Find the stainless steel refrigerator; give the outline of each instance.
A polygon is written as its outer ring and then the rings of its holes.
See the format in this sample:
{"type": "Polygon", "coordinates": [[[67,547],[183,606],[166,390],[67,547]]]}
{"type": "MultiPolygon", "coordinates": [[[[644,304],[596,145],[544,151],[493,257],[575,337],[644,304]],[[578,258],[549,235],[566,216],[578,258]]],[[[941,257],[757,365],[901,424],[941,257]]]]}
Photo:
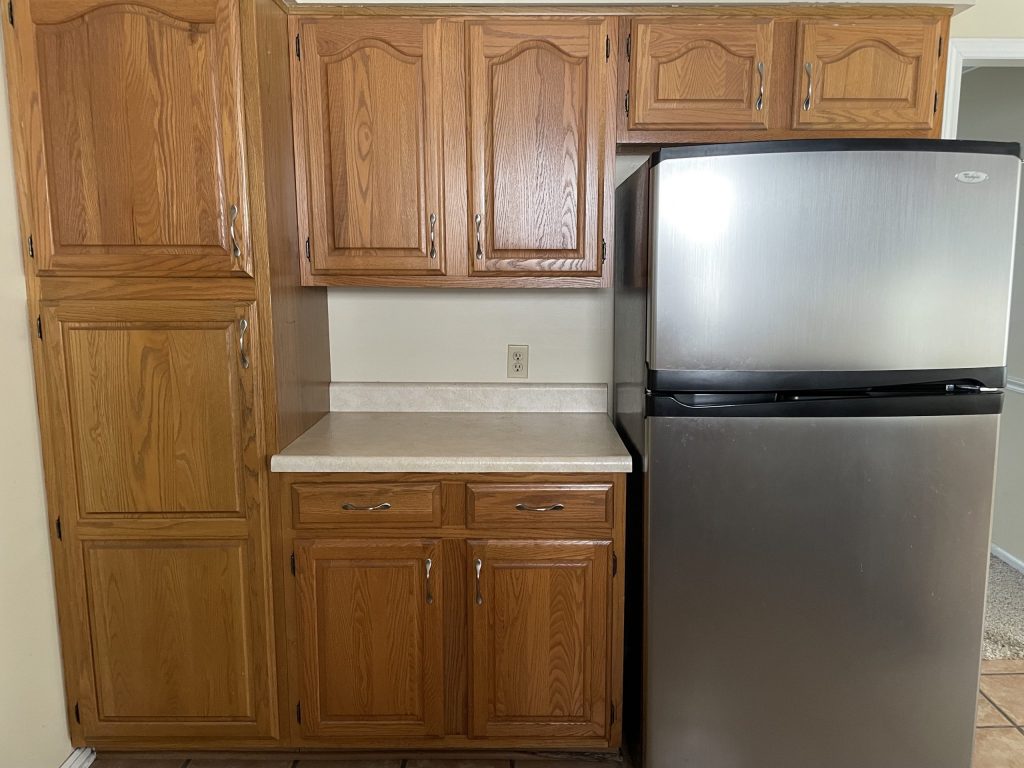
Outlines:
{"type": "Polygon", "coordinates": [[[615,418],[637,461],[628,534],[635,567],[628,575],[626,727],[637,757],[648,768],[970,768],[975,715],[997,441],[1005,373],[1009,304],[1020,178],[1020,146],[994,143],[894,140],[823,140],[664,148],[616,190],[615,418]]]}

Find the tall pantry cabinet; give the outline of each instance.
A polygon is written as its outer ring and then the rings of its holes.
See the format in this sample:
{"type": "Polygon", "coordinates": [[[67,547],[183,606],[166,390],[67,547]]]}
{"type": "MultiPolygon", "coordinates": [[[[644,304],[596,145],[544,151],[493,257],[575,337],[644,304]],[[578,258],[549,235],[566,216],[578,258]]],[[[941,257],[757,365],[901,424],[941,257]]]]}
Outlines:
{"type": "Polygon", "coordinates": [[[272,602],[268,456],[300,434],[327,410],[328,356],[324,289],[299,289],[286,13],[272,0],[13,0],[3,23],[31,321],[69,720],[74,743],[99,746],[144,740],[155,745],[255,745],[279,736],[272,602]]]}

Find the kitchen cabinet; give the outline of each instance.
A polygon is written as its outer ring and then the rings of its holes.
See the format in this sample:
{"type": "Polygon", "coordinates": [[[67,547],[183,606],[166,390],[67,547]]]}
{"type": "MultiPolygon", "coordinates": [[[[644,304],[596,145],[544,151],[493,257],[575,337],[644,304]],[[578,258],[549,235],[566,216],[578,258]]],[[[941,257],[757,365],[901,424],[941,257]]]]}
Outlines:
{"type": "Polygon", "coordinates": [[[241,59],[237,0],[141,0],[131,3],[84,0],[61,2],[16,2],[19,47],[15,50],[20,76],[11,95],[33,105],[25,111],[26,180],[31,188],[24,217],[35,269],[42,275],[225,276],[252,274],[242,119],[241,59]]]}
{"type": "Polygon", "coordinates": [[[287,473],[281,482],[280,555],[285,578],[284,610],[290,674],[293,744],[309,748],[380,749],[408,748],[608,750],[621,745],[624,508],[625,486],[622,474],[412,473],[287,473]],[[428,516],[435,498],[439,503],[440,518],[428,516]]]}
{"type": "Polygon", "coordinates": [[[851,9],[790,5],[769,9],[737,8],[687,8],[671,15],[633,17],[620,25],[624,55],[619,70],[620,97],[618,142],[647,144],[721,142],[834,137],[939,137],[946,54],[942,40],[948,39],[949,9],[933,7],[851,9]]]}
{"type": "Polygon", "coordinates": [[[307,19],[295,23],[302,57],[295,60],[298,119],[305,129],[296,132],[299,182],[307,205],[299,239],[308,238],[310,274],[444,274],[445,250],[440,238],[444,228],[441,111],[441,22],[434,19],[363,19],[307,19]]]}
{"type": "Polygon", "coordinates": [[[375,738],[442,735],[443,731],[443,581],[445,570],[437,540],[313,540],[300,542],[295,548],[299,602],[299,640],[301,659],[301,724],[304,735],[375,738]]]}
{"type": "Polygon", "coordinates": [[[390,19],[313,16],[293,20],[297,51],[292,63],[300,198],[300,241],[308,242],[303,265],[303,284],[466,287],[592,287],[606,284],[615,143],[613,109],[615,95],[613,21],[603,17],[394,18],[390,19]]]}
{"type": "Polygon", "coordinates": [[[470,592],[470,734],[475,737],[602,737],[607,728],[610,595],[612,578],[610,541],[469,541],[470,577],[474,585],[470,592]]]}
{"type": "Polygon", "coordinates": [[[794,127],[806,130],[871,128],[876,129],[901,129],[929,131],[937,126],[939,96],[941,19],[932,17],[880,20],[867,19],[817,19],[800,21],[797,47],[799,54],[802,101],[794,111],[794,127]]]}

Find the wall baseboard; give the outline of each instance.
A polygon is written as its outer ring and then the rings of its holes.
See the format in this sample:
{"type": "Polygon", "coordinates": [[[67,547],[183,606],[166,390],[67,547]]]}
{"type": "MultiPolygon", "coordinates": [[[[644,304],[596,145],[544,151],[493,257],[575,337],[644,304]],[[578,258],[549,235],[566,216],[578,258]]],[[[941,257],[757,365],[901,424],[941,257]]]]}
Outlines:
{"type": "Polygon", "coordinates": [[[1024,573],[1024,560],[1018,558],[994,544],[991,545],[991,554],[1019,572],[1024,573]]]}
{"type": "Polygon", "coordinates": [[[96,758],[96,753],[94,749],[88,747],[76,748],[63,763],[58,768],[87,768],[92,765],[96,758]]]}

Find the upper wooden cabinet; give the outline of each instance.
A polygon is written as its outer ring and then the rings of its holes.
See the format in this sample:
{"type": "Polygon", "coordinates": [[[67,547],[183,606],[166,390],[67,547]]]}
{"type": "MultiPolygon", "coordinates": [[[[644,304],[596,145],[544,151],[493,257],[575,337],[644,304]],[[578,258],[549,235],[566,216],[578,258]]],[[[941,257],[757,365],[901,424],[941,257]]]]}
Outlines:
{"type": "Polygon", "coordinates": [[[800,53],[798,74],[803,90],[803,98],[794,109],[794,128],[853,128],[928,130],[935,126],[938,107],[939,49],[942,26],[939,18],[879,19],[843,19],[842,23],[829,19],[802,21],[799,25],[798,49],[800,53]]]}
{"type": "Polygon", "coordinates": [[[425,274],[444,273],[442,173],[440,22],[435,20],[362,18],[329,20],[315,19],[295,23],[301,44],[295,68],[295,85],[303,97],[296,100],[299,121],[304,129],[296,132],[299,183],[307,210],[301,220],[301,239],[308,238],[312,274],[425,274]]]}
{"type": "Polygon", "coordinates": [[[36,0],[20,4],[14,36],[18,52],[8,60],[19,70],[11,91],[16,121],[22,126],[25,170],[29,183],[24,214],[39,274],[153,276],[226,276],[251,273],[242,119],[241,64],[237,0],[136,0],[131,3],[111,3],[107,0],[36,0]]]}
{"type": "Polygon", "coordinates": [[[576,20],[473,21],[467,23],[470,158],[471,272],[548,272],[599,273],[601,255],[603,179],[606,168],[606,85],[611,64],[606,60],[608,25],[604,18],[584,18],[576,20]]]}
{"type": "Polygon", "coordinates": [[[939,137],[945,62],[943,39],[948,33],[949,9],[876,7],[863,11],[794,5],[773,7],[770,13],[738,8],[691,8],[671,15],[633,18],[622,28],[624,54],[620,71],[619,142],[645,144],[718,142],[826,137],[939,137]]]}
{"type": "Polygon", "coordinates": [[[770,103],[766,98],[768,78],[773,72],[774,25],[771,18],[669,18],[636,20],[632,21],[631,56],[635,56],[635,64],[630,71],[631,106],[628,116],[630,128],[668,129],[679,130],[718,128],[765,129],[769,124],[770,103]]]}

